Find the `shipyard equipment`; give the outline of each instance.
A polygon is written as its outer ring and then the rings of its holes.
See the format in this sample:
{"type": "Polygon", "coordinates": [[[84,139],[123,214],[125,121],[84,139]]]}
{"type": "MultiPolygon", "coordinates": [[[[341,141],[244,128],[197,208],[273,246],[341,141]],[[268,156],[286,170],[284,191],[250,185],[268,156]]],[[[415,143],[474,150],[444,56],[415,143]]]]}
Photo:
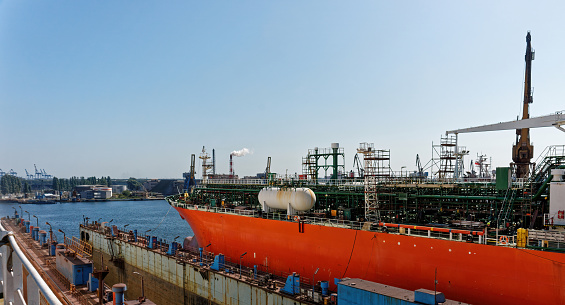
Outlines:
{"type": "Polygon", "coordinates": [[[65,277],[71,284],[78,285],[86,285],[89,279],[89,274],[93,272],[93,268],[92,261],[89,260],[76,255],[73,253],[63,249],[59,249],[56,254],[56,262],[57,268],[65,277]]]}
{"type": "Polygon", "coordinates": [[[302,165],[302,173],[308,179],[318,180],[320,169],[324,170],[324,178],[328,178],[328,170],[331,170],[331,175],[328,179],[338,179],[338,175],[345,172],[344,157],[345,159],[344,149],[339,147],[339,143],[331,143],[331,148],[316,148],[308,150],[307,156],[303,158],[302,165]]]}
{"type": "Polygon", "coordinates": [[[299,294],[300,292],[300,275],[296,273],[290,274],[287,278],[285,285],[281,290],[281,292],[286,293],[292,295],[299,294]]]}
{"type": "Polygon", "coordinates": [[[269,156],[267,160],[267,165],[265,171],[265,177],[269,177],[269,175],[271,172],[271,157],[269,156]]]}
{"type": "Polygon", "coordinates": [[[34,164],[35,172],[35,177],[36,179],[40,179],[41,177],[41,173],[42,172],[38,171],[36,164],[34,164]]]}
{"type": "Polygon", "coordinates": [[[364,176],[364,169],[361,163],[359,156],[359,154],[355,154],[353,166],[357,171],[357,173],[358,177],[363,178],[364,176]]]}
{"type": "MultiPolygon", "coordinates": [[[[512,158],[516,167],[516,177],[519,178],[529,176],[531,160],[533,157],[533,147],[530,142],[529,128],[522,128],[520,129],[516,129],[516,143],[513,147],[512,153],[512,158]]],[[[522,120],[529,119],[529,104],[533,103],[533,98],[531,84],[531,66],[535,54],[531,46],[531,37],[530,32],[528,32],[526,38],[527,45],[525,59],[526,63],[526,67],[524,87],[524,92],[523,107],[522,120]]]]}
{"type": "Polygon", "coordinates": [[[187,173],[183,173],[183,177],[185,178],[185,187],[184,185],[185,192],[191,192],[192,188],[196,185],[195,178],[195,154],[192,154],[191,156],[190,171],[187,173]]]}
{"type": "Polygon", "coordinates": [[[555,127],[561,131],[565,131],[561,126],[565,124],[565,115],[561,112],[557,112],[553,114],[531,118],[529,112],[529,106],[533,101],[533,97],[531,85],[531,66],[535,53],[531,46],[531,36],[529,32],[526,37],[527,44],[525,57],[526,65],[522,114],[522,120],[517,120],[468,128],[446,131],[446,134],[454,134],[476,132],[495,131],[516,129],[516,143],[513,147],[513,152],[512,156],[515,168],[515,174],[517,178],[524,178],[529,176],[532,170],[533,165],[530,160],[533,158],[533,146],[530,142],[529,131],[530,128],[546,127],[555,127]]]}

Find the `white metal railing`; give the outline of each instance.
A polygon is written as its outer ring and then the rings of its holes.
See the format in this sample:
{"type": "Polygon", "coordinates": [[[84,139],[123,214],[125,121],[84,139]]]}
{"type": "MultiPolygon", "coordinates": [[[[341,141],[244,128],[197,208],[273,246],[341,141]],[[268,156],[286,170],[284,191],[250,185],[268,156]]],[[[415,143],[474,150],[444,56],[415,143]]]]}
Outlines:
{"type": "Polygon", "coordinates": [[[530,239],[539,240],[546,240],[550,241],[561,242],[561,243],[565,242],[565,232],[558,231],[554,230],[528,230],[529,237],[530,239]]]}
{"type": "MultiPolygon", "coordinates": [[[[352,179],[328,179],[306,180],[283,178],[279,178],[271,180],[265,179],[207,179],[205,183],[197,185],[196,188],[204,188],[208,185],[230,184],[237,185],[263,185],[267,186],[270,182],[275,186],[287,182],[294,183],[292,182],[302,183],[306,186],[311,185],[320,185],[318,186],[330,185],[337,186],[344,189],[355,189],[363,187],[364,179],[359,177],[352,179]]],[[[390,177],[384,177],[379,179],[378,185],[382,185],[386,186],[404,184],[435,184],[440,185],[444,184],[465,183],[479,184],[485,186],[493,185],[495,182],[494,178],[461,178],[455,179],[451,178],[435,179],[427,177],[423,178],[404,176],[392,176],[390,177]]],[[[518,187],[522,187],[527,182],[527,178],[513,180],[513,186],[518,187]]]]}
{"type": "Polygon", "coordinates": [[[524,188],[525,185],[529,182],[530,178],[529,177],[527,178],[513,178],[512,185],[512,187],[519,188],[524,188]]]}
{"type": "Polygon", "coordinates": [[[2,281],[0,285],[3,292],[4,300],[4,304],[24,305],[29,304],[43,304],[46,300],[48,304],[57,305],[62,305],[62,304],[22,251],[16,241],[12,232],[8,231],[0,224],[0,236],[5,243],[0,248],[0,277],[2,281]],[[22,294],[26,285],[26,295],[22,294]]]}
{"type": "MultiPolygon", "coordinates": [[[[539,155],[537,159],[535,160],[534,164],[536,164],[536,166],[541,166],[543,161],[546,157],[565,156],[565,145],[550,145],[545,148],[539,155]]],[[[540,170],[537,167],[536,170],[540,170]]]]}
{"type": "Polygon", "coordinates": [[[228,184],[247,185],[268,185],[269,180],[265,179],[207,179],[205,183],[208,184],[228,184]]]}
{"type": "MultiPolygon", "coordinates": [[[[454,229],[447,232],[440,232],[441,228],[426,227],[420,226],[409,226],[412,228],[400,228],[401,225],[382,224],[374,223],[377,226],[373,228],[365,228],[367,222],[362,222],[346,220],[324,218],[299,215],[293,215],[291,216],[280,213],[267,213],[254,210],[236,209],[217,207],[213,207],[206,205],[196,205],[177,202],[172,204],[175,206],[186,209],[226,214],[234,214],[251,217],[257,217],[265,219],[269,219],[295,222],[302,221],[310,224],[359,230],[378,231],[382,230],[382,227],[387,227],[387,232],[431,238],[452,240],[466,242],[469,235],[460,233],[470,231],[463,229],[454,229]]],[[[482,232],[475,232],[475,241],[482,244],[486,242],[482,232]]],[[[514,238],[511,238],[512,244],[515,244],[514,238]]],[[[507,245],[497,243],[495,245],[507,245]]]]}

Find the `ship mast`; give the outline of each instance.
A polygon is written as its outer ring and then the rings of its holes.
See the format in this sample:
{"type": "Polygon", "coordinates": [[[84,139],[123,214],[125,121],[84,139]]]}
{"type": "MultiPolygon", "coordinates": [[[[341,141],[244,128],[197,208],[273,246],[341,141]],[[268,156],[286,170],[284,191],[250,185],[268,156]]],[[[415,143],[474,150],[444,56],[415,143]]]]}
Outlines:
{"type": "MultiPolygon", "coordinates": [[[[513,147],[512,156],[516,169],[516,177],[519,178],[527,177],[529,174],[529,170],[533,153],[533,147],[530,143],[529,128],[522,128],[520,129],[516,129],[516,143],[513,147]]],[[[535,54],[531,46],[531,36],[529,31],[526,37],[527,44],[525,58],[526,65],[524,89],[523,109],[522,120],[529,119],[529,104],[533,103],[533,98],[531,86],[531,71],[532,61],[534,58],[535,54]]]]}

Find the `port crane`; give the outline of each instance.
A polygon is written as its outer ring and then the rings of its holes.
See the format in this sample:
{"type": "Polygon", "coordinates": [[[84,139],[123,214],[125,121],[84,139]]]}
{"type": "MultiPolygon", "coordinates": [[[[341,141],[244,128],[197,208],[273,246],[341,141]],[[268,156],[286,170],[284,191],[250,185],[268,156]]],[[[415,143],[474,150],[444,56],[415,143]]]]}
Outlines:
{"type": "Polygon", "coordinates": [[[41,177],[41,173],[42,172],[38,171],[36,164],[34,164],[35,172],[35,177],[36,179],[40,179],[41,177]]]}
{"type": "Polygon", "coordinates": [[[416,164],[417,170],[416,177],[419,178],[425,178],[424,170],[421,164],[421,161],[418,153],[416,156],[416,164]]]}
{"type": "Polygon", "coordinates": [[[364,169],[362,165],[358,154],[355,154],[353,165],[353,167],[357,169],[358,177],[363,178],[364,176],[364,169]]]}
{"type": "Polygon", "coordinates": [[[468,128],[446,131],[446,134],[453,134],[490,131],[507,130],[516,130],[516,143],[513,147],[512,152],[512,157],[516,170],[516,177],[519,178],[527,177],[530,172],[531,159],[533,158],[533,146],[530,142],[529,128],[554,127],[564,132],[565,130],[562,126],[565,125],[565,113],[561,111],[548,115],[536,117],[530,117],[529,112],[529,106],[533,101],[533,97],[531,83],[531,66],[535,56],[535,52],[531,46],[531,36],[529,31],[526,37],[527,44],[525,57],[526,65],[523,104],[522,111],[522,119],[468,128]]]}
{"type": "Polygon", "coordinates": [[[32,180],[34,176],[32,175],[34,174],[28,174],[30,173],[26,170],[28,169],[25,169],[26,175],[28,180],[32,180]]]}
{"type": "Polygon", "coordinates": [[[45,173],[47,172],[43,169],[41,169],[42,175],[44,179],[48,179],[52,178],[52,175],[45,173]]]}

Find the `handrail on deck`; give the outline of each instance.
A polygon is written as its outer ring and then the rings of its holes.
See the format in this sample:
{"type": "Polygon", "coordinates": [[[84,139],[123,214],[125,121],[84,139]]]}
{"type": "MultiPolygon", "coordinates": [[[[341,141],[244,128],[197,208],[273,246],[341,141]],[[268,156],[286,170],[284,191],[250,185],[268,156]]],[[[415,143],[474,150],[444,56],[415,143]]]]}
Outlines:
{"type": "MultiPolygon", "coordinates": [[[[11,231],[7,231],[0,223],[0,234],[2,235],[3,239],[7,237],[9,243],[1,245],[0,249],[7,246],[11,247],[12,251],[11,253],[16,255],[37,285],[42,295],[49,304],[54,305],[62,305],[62,304],[32,264],[25,255],[17,243],[11,231]]],[[[14,296],[21,292],[17,291],[23,289],[23,283],[14,283],[14,291],[10,293],[6,293],[7,285],[6,281],[9,272],[6,267],[6,263],[9,257],[1,257],[1,263],[3,279],[3,291],[6,304],[14,303],[14,296]]],[[[2,255],[10,253],[8,248],[7,251],[2,251],[2,255]]],[[[28,294],[31,292],[28,284],[28,294]]]]}

